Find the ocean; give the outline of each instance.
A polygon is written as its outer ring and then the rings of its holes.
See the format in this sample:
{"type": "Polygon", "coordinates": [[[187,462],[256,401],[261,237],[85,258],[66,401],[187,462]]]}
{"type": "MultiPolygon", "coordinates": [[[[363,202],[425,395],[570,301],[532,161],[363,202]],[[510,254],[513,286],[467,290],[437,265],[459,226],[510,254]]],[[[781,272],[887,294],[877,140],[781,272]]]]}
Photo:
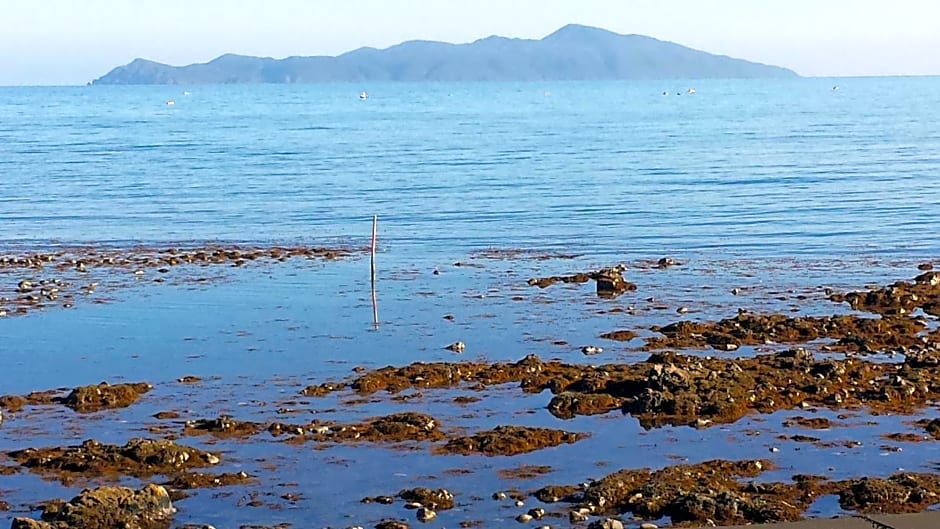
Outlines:
{"type": "Polygon", "coordinates": [[[0,239],[6,245],[87,242],[155,242],[197,240],[274,241],[345,239],[368,236],[372,214],[381,217],[383,244],[409,253],[446,252],[491,246],[552,248],[617,256],[680,252],[698,255],[936,255],[938,241],[930,235],[940,207],[940,132],[935,114],[940,106],[940,81],[935,78],[872,78],[708,81],[263,86],[0,88],[0,239]]]}
{"type": "MultiPolygon", "coordinates": [[[[364,371],[419,362],[518,361],[527,355],[579,365],[636,364],[651,356],[643,342],[674,321],[713,321],[745,313],[815,316],[868,314],[828,299],[830,294],[909,280],[940,260],[935,226],[940,209],[940,78],[791,79],[787,80],[258,86],[0,88],[0,257],[55,251],[144,251],[212,245],[345,247],[353,254],[336,260],[251,261],[241,266],[113,267],[0,268],[0,396],[92,384],[147,381],[155,388],[129,407],[81,415],[59,405],[38,405],[2,415],[0,473],[0,517],[38,516],[38,502],[75,496],[83,487],[117,483],[135,487],[165,478],[85,475],[50,480],[19,466],[4,452],[29,447],[73,445],[90,438],[120,446],[133,437],[169,438],[219,454],[222,462],[210,472],[247,472],[245,484],[193,490],[177,501],[173,525],[369,527],[384,519],[414,520],[414,510],[359,500],[416,486],[445,487],[456,495],[457,507],[439,511],[431,526],[521,527],[515,517],[542,505],[552,527],[566,524],[571,504],[540,504],[531,494],[545,484],[585,484],[618,470],[744,458],[771,461],[756,482],[787,481],[795,474],[821,474],[833,480],[890,475],[900,469],[931,473],[940,457],[937,442],[910,442],[924,431],[912,421],[935,416],[935,408],[874,415],[862,407],[816,406],[748,413],[739,420],[696,428],[683,423],[652,427],[621,411],[562,419],[547,411],[552,392],[521,392],[517,383],[360,395],[348,389],[317,398],[300,395],[305,386],[347,381],[364,371]],[[263,431],[248,437],[186,434],[186,421],[230,416],[239,421],[345,424],[403,411],[431,414],[448,438],[508,424],[588,433],[584,440],[516,456],[440,455],[441,442],[381,443],[286,442],[263,431]],[[528,279],[590,271],[620,263],[637,289],[613,299],[596,297],[592,283],[531,287],[528,279]],[[19,284],[54,279],[80,287],[66,309],[60,301],[18,315],[19,284]],[[374,215],[378,217],[377,277],[373,303],[368,246],[374,215]],[[829,419],[833,426],[806,432],[787,425],[800,416],[829,419]],[[525,506],[489,499],[502,490],[525,495],[525,506]],[[626,343],[603,339],[601,334],[624,329],[638,333],[626,343]],[[461,355],[444,348],[458,340],[467,346],[461,355]],[[679,263],[664,270],[655,265],[665,256],[679,263]],[[523,464],[540,470],[519,478],[523,464]]],[[[691,348],[683,354],[748,358],[794,347],[769,340],[730,351],[691,348]]],[[[808,516],[830,516],[851,511],[826,494],[805,510],[808,516]]],[[[822,358],[841,358],[822,339],[800,343],[822,358]]],[[[876,362],[900,362],[894,350],[859,357],[876,362]]],[[[918,311],[926,332],[937,330],[936,318],[918,311]]]]}

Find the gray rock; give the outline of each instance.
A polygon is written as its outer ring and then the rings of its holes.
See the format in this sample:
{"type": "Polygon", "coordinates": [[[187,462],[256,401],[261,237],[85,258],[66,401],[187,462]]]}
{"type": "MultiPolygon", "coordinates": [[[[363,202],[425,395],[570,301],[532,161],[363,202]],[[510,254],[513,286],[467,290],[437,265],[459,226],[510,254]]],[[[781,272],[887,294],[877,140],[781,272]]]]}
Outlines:
{"type": "Polygon", "coordinates": [[[621,521],[613,518],[608,518],[601,520],[597,520],[589,524],[588,529],[624,529],[624,525],[621,521]]]}

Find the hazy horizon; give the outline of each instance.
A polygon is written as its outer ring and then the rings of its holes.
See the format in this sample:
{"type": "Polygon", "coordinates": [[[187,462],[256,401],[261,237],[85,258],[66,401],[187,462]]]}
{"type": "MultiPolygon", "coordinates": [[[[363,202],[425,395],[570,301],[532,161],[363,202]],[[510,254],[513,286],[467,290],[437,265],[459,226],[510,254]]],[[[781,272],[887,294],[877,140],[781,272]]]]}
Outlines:
{"type": "Polygon", "coordinates": [[[410,40],[432,40],[462,44],[495,35],[512,38],[539,39],[570,23],[597,27],[623,34],[639,34],[713,53],[788,68],[805,77],[940,76],[940,34],[933,29],[940,7],[926,0],[900,0],[887,4],[877,0],[812,2],[807,0],[752,2],[748,0],[720,0],[706,3],[683,0],[666,2],[589,0],[576,4],[559,0],[505,2],[482,0],[470,6],[413,0],[405,0],[388,5],[377,0],[361,0],[352,5],[331,0],[316,3],[297,0],[278,0],[268,3],[208,0],[190,6],[183,0],[124,2],[117,0],[89,0],[80,4],[61,0],[40,0],[6,6],[0,25],[0,62],[0,85],[81,85],[139,57],[176,66],[207,62],[225,53],[276,58],[295,56],[338,55],[362,47],[385,48],[410,40]]]}

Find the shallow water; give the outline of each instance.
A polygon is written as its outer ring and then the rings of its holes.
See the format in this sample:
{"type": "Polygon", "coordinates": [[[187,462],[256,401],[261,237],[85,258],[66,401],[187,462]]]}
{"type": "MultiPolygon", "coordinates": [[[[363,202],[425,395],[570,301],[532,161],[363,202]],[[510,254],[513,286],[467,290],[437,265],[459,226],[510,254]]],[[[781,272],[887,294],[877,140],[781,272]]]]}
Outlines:
{"type": "MultiPolygon", "coordinates": [[[[260,264],[222,270],[220,280],[197,286],[181,280],[193,271],[172,270],[162,285],[147,282],[110,290],[107,304],[78,299],[73,309],[51,309],[2,320],[4,394],[106,381],[150,381],[156,388],[131,408],[80,416],[63,407],[40,408],[8,415],[0,430],[0,450],[76,443],[89,437],[122,445],[130,437],[151,436],[150,426],[179,435],[184,420],[227,416],[260,422],[322,420],[353,421],[399,411],[430,413],[453,435],[508,424],[560,428],[592,434],[585,441],[518,456],[431,456],[430,444],[326,446],[286,444],[264,432],[248,441],[183,436],[179,442],[221,452],[223,463],[212,471],[247,472],[256,478],[251,485],[199,490],[177,504],[176,526],[188,522],[222,525],[316,521],[315,527],[369,525],[388,517],[413,519],[413,512],[396,505],[361,505],[359,499],[417,486],[445,487],[457,494],[458,508],[440,512],[432,527],[449,527],[463,521],[482,520],[486,527],[518,527],[514,517],[539,503],[532,499],[522,508],[489,499],[492,492],[517,487],[530,493],[542,485],[580,483],[623,468],[654,467],[719,458],[768,458],[779,467],[758,479],[787,481],[794,473],[817,473],[840,479],[864,475],[887,476],[899,469],[930,471],[940,460],[938,444],[885,442],[882,433],[922,432],[909,422],[934,413],[925,411],[915,417],[871,417],[859,409],[841,418],[826,410],[753,414],[733,424],[699,430],[686,426],[643,429],[635,419],[617,412],[562,421],[546,411],[550,393],[524,394],[513,384],[477,391],[468,389],[405,391],[415,397],[402,402],[380,393],[360,402],[349,391],[312,399],[298,395],[305,385],[351,378],[355,366],[374,368],[417,361],[478,359],[515,361],[530,353],[571,362],[595,363],[645,360],[641,339],[626,343],[598,340],[598,334],[619,328],[642,329],[680,319],[727,317],[741,306],[771,311],[798,305],[802,314],[847,312],[824,298],[824,288],[892,281],[914,275],[917,261],[831,260],[694,261],[666,270],[650,269],[644,261],[627,261],[638,290],[613,300],[596,298],[591,285],[557,285],[544,290],[525,284],[530,276],[588,269],[601,263],[588,259],[487,259],[471,255],[461,258],[461,266],[439,262],[380,270],[377,286],[379,326],[373,326],[367,260],[260,264]],[[837,425],[825,431],[785,428],[782,421],[798,415],[826,416],[837,425]],[[496,473],[522,464],[549,465],[552,472],[528,480],[503,479],[496,473]],[[827,447],[778,439],[779,434],[805,433],[832,442],[857,441],[860,445],[827,447]],[[459,356],[442,348],[456,339],[467,342],[467,351],[459,356]],[[456,406],[451,399],[462,394],[483,397],[480,402],[456,406]],[[603,354],[587,357],[579,351],[587,343],[604,346],[603,354]],[[157,420],[150,416],[159,411],[179,411],[180,420],[157,420]],[[198,386],[176,383],[185,374],[203,378],[198,386]],[[633,306],[636,314],[607,312],[633,306]],[[280,498],[284,493],[300,494],[294,502],[280,498]],[[689,306],[688,314],[676,315],[677,306],[689,306]],[[244,506],[257,496],[263,507],[244,506]],[[296,410],[283,416],[280,407],[296,410]],[[901,446],[899,453],[883,446],[901,446]]],[[[107,480],[78,481],[65,487],[23,473],[0,477],[4,499],[14,507],[9,516],[29,514],[29,505],[54,496],[69,497],[85,486],[107,480]]],[[[827,516],[840,512],[837,504],[821,500],[809,514],[827,516]]],[[[749,355],[759,351],[745,347],[734,354],[749,355]]],[[[564,506],[548,509],[566,517],[564,506]]]]}
{"type": "MultiPolygon", "coordinates": [[[[931,408],[914,417],[871,417],[859,409],[827,431],[804,432],[827,441],[860,441],[858,448],[828,448],[778,439],[784,419],[807,412],[751,415],[734,424],[700,430],[684,426],[644,430],[634,418],[617,413],[561,421],[545,410],[550,394],[525,395],[515,387],[429,391],[404,403],[380,394],[367,403],[353,403],[349,392],[313,399],[298,396],[305,385],[350,378],[356,365],[371,368],[419,361],[476,359],[516,361],[528,354],[586,363],[644,360],[641,339],[626,343],[598,340],[599,333],[625,328],[650,336],[649,327],[684,319],[724,319],[741,308],[818,315],[850,312],[826,299],[824,292],[912,278],[918,263],[939,255],[933,226],[940,211],[940,135],[934,117],[940,104],[940,79],[857,79],[833,81],[830,80],[697,82],[697,95],[661,96],[685,88],[661,83],[578,83],[507,85],[383,85],[369,88],[370,100],[358,101],[359,87],[198,87],[185,97],[180,87],[0,89],[0,255],[56,244],[209,241],[365,244],[372,214],[380,215],[377,292],[379,324],[374,326],[367,257],[208,270],[173,269],[161,285],[149,274],[77,300],[73,309],[52,309],[0,319],[0,395],[92,383],[147,380],[156,388],[131,408],[80,416],[60,406],[7,415],[0,428],[0,450],[78,442],[87,437],[120,444],[160,423],[178,434],[183,424],[151,418],[157,411],[178,410],[186,420],[231,415],[241,420],[278,421],[277,407],[297,408],[301,416],[348,421],[404,410],[431,413],[450,431],[473,431],[501,424],[544,426],[592,433],[586,441],[515,457],[433,456],[428,445],[299,447],[262,434],[248,442],[185,437],[180,442],[223,452],[219,472],[244,470],[258,479],[252,485],[202,490],[177,503],[176,525],[194,521],[224,527],[250,523],[332,526],[370,525],[383,518],[414,518],[400,506],[360,505],[359,499],[423,484],[456,492],[459,508],[442,512],[430,526],[451,527],[462,521],[483,520],[486,527],[518,527],[513,518],[526,509],[488,499],[495,490],[579,483],[617,470],[725,458],[769,458],[779,467],[759,479],[786,480],[795,473],[822,473],[835,479],[933,468],[940,459],[938,444],[885,442],[882,433],[918,431],[909,421],[937,413],[931,408]],[[528,278],[587,270],[624,261],[638,290],[613,300],[597,299],[590,285],[527,286],[528,278]],[[538,259],[525,253],[501,260],[476,253],[489,246],[578,254],[573,258],[538,259]],[[496,472],[522,464],[551,465],[552,473],[522,482],[500,478],[496,472]],[[666,254],[685,265],[659,271],[648,266],[666,254]],[[454,395],[482,396],[481,402],[456,407],[454,395]],[[462,356],[443,349],[457,339],[468,343],[462,356]],[[266,507],[242,506],[252,492],[259,493],[266,507]],[[185,374],[204,378],[196,387],[175,382],[185,374]],[[582,356],[582,345],[603,345],[599,356],[582,356]],[[199,285],[187,280],[207,273],[215,279],[199,285]],[[300,493],[296,502],[279,498],[286,492],[300,493]],[[633,306],[633,314],[608,311],[633,306]]],[[[0,497],[14,507],[0,517],[28,514],[37,501],[74,495],[86,483],[63,485],[23,472],[0,478],[0,497]]],[[[840,512],[832,500],[821,499],[810,514],[827,516],[840,512]]],[[[30,274],[0,274],[5,289],[30,274]]],[[[776,347],[743,347],[734,354],[751,355],[776,347]]]]}

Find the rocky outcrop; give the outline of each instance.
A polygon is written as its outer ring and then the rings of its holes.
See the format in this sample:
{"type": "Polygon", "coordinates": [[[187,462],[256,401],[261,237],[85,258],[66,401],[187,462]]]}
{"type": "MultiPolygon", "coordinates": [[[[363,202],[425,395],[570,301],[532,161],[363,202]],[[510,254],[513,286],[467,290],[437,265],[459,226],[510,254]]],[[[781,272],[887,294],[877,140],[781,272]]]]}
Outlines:
{"type": "Polygon", "coordinates": [[[164,529],[169,527],[172,516],[176,511],[171,502],[168,492],[162,486],[150,484],[139,490],[122,487],[104,487],[86,490],[68,502],[58,501],[51,502],[44,508],[40,521],[27,518],[15,518],[10,529],[164,529]]]}

